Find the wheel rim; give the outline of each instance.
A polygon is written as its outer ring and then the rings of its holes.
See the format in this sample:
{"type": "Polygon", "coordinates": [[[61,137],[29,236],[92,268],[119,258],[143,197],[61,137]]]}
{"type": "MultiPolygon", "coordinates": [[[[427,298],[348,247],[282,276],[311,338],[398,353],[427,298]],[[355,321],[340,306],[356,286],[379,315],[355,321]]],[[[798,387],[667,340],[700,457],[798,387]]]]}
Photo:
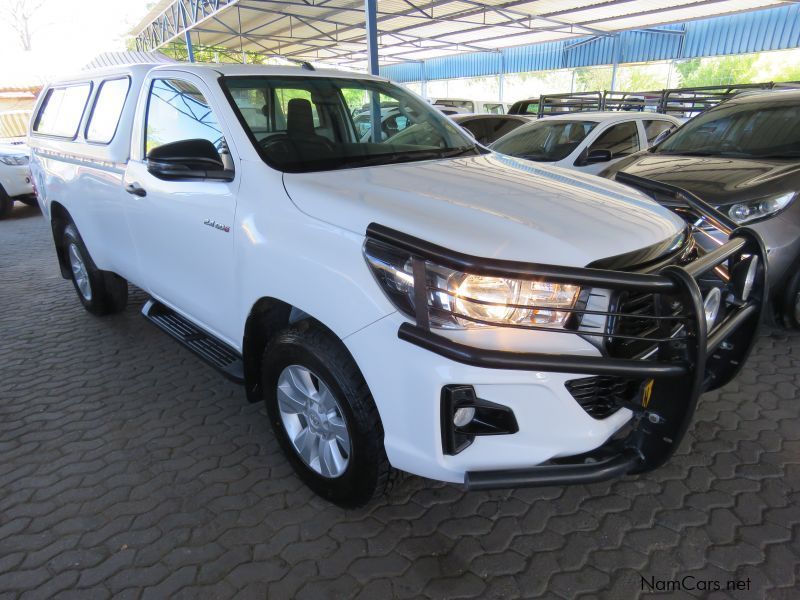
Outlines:
{"type": "Polygon", "coordinates": [[[325,382],[307,368],[297,365],[290,365],[283,370],[278,378],[277,393],[278,407],[284,428],[296,452],[307,466],[324,477],[333,478],[340,476],[347,468],[351,452],[351,442],[341,407],[325,382]]]}
{"type": "Polygon", "coordinates": [[[69,246],[69,258],[74,280],[80,293],[85,300],[90,301],[92,296],[91,286],[87,269],[84,261],[76,244],[72,243],[69,246]]]}

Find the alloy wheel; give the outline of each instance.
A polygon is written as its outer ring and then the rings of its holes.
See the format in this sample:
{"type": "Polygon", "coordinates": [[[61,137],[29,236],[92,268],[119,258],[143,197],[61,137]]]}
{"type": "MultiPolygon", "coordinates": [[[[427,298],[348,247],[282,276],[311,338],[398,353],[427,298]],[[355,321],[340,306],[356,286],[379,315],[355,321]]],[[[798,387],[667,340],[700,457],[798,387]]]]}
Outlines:
{"type": "Polygon", "coordinates": [[[89,275],[85,262],[82,257],[79,249],[75,243],[70,243],[68,254],[74,280],[83,298],[87,301],[91,301],[92,297],[91,282],[90,284],[89,275]]]}
{"type": "Polygon", "coordinates": [[[348,465],[351,452],[351,441],[342,409],[332,392],[322,379],[305,367],[297,365],[290,365],[283,369],[278,379],[277,390],[277,398],[280,415],[284,428],[296,452],[307,466],[317,473],[327,478],[336,478],[343,474],[348,465]]]}

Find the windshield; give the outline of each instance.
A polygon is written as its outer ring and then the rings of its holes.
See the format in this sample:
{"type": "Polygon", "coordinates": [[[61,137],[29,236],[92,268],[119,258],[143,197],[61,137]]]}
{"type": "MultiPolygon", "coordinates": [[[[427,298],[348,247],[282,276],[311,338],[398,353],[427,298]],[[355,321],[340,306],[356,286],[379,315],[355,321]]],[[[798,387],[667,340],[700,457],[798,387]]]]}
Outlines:
{"type": "Polygon", "coordinates": [[[474,142],[435,108],[396,85],[384,82],[316,77],[222,77],[221,82],[251,139],[266,162],[279,170],[291,172],[306,172],[452,157],[480,153],[474,142]]]}
{"type": "Polygon", "coordinates": [[[520,127],[495,142],[491,148],[499,153],[535,161],[556,161],[564,159],[572,153],[575,149],[598,124],[592,121],[551,120],[541,120],[520,127]]]}
{"type": "Polygon", "coordinates": [[[747,158],[795,158],[800,156],[800,105],[757,103],[748,104],[723,104],[690,120],[654,149],[656,153],[709,156],[725,156],[747,158]]]}

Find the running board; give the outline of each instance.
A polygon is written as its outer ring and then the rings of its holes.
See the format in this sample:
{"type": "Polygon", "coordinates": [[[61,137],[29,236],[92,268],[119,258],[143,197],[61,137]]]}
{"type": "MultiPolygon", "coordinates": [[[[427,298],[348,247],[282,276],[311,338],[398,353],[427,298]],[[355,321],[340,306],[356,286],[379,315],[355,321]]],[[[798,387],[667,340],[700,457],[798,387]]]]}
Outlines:
{"type": "Polygon", "coordinates": [[[242,357],[237,351],[171,309],[151,298],[145,304],[142,309],[143,316],[215,368],[232,381],[239,383],[244,383],[244,373],[242,357]]]}

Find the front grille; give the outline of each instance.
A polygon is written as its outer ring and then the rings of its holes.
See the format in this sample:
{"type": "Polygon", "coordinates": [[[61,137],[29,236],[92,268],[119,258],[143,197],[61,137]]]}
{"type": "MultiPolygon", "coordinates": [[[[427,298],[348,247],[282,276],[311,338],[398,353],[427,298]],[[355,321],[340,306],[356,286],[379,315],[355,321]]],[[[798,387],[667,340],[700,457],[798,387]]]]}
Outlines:
{"type": "Polygon", "coordinates": [[[658,315],[655,295],[650,293],[623,293],[618,298],[615,312],[626,316],[619,316],[609,321],[610,331],[617,336],[609,341],[609,354],[615,357],[632,358],[644,356],[653,350],[657,346],[651,340],[628,339],[629,338],[654,337],[659,332],[659,321],[649,318],[658,315]]]}
{"type": "Polygon", "coordinates": [[[586,412],[595,419],[602,419],[611,415],[624,405],[635,400],[641,385],[641,381],[615,376],[596,376],[567,381],[565,385],[569,392],[586,412]]]}

